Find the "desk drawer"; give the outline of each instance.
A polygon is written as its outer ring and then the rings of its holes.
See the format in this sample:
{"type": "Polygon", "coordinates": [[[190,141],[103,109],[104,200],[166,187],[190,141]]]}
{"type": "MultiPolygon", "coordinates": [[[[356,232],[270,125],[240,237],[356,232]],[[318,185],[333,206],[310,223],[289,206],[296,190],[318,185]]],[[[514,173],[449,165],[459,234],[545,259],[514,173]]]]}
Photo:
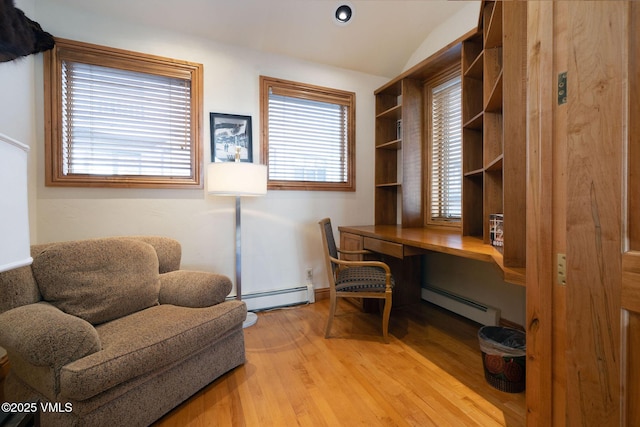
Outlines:
{"type": "Polygon", "coordinates": [[[373,238],[368,237],[364,237],[364,241],[363,243],[364,249],[402,259],[403,257],[403,245],[401,244],[373,238]]]}

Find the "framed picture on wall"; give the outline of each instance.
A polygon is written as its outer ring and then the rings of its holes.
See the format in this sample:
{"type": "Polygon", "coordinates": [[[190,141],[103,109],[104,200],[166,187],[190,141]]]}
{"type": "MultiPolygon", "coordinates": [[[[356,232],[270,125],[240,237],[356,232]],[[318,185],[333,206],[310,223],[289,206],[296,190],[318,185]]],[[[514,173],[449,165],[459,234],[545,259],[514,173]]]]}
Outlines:
{"type": "Polygon", "coordinates": [[[241,162],[252,162],[252,137],[251,116],[238,115],[218,113],[210,113],[211,154],[211,162],[222,162],[235,161],[235,153],[239,148],[241,162]]]}

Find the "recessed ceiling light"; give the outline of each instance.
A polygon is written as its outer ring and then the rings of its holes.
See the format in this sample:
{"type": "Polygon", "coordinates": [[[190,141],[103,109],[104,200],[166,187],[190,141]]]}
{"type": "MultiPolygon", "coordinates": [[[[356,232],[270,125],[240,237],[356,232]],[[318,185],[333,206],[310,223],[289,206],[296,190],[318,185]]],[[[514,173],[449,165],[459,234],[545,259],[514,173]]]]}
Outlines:
{"type": "Polygon", "coordinates": [[[353,15],[353,8],[350,4],[342,3],[336,8],[334,16],[337,23],[343,25],[348,23],[352,19],[353,15]]]}

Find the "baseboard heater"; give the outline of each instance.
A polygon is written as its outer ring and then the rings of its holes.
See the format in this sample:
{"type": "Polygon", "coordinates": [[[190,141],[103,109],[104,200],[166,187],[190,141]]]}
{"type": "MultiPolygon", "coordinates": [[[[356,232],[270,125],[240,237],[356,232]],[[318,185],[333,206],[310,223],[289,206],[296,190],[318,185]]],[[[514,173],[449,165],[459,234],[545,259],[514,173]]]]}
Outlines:
{"type": "MultiPolygon", "coordinates": [[[[247,309],[250,311],[257,311],[300,304],[304,304],[310,302],[309,290],[307,286],[300,286],[300,287],[285,289],[245,294],[242,296],[242,300],[247,304],[247,309]]],[[[235,299],[235,295],[227,298],[228,299],[235,299]]]]}
{"type": "Polygon", "coordinates": [[[421,289],[421,293],[422,299],[446,309],[483,325],[496,326],[499,324],[500,316],[500,310],[496,308],[485,305],[481,303],[436,287],[428,286],[421,289]]]}

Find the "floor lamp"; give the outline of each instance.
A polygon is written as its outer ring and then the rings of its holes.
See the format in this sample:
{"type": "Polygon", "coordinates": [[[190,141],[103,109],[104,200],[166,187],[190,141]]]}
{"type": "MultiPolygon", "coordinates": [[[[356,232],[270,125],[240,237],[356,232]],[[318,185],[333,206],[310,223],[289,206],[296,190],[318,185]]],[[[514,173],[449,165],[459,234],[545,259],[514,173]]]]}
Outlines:
{"type": "MultiPolygon", "coordinates": [[[[240,162],[237,152],[235,162],[220,162],[210,163],[208,167],[207,191],[210,195],[235,196],[236,200],[235,217],[235,266],[236,296],[237,300],[242,300],[241,276],[241,197],[265,195],[267,191],[267,166],[248,162],[240,162]]],[[[248,312],[246,321],[242,324],[245,328],[256,323],[257,315],[252,312],[248,312]]]]}

